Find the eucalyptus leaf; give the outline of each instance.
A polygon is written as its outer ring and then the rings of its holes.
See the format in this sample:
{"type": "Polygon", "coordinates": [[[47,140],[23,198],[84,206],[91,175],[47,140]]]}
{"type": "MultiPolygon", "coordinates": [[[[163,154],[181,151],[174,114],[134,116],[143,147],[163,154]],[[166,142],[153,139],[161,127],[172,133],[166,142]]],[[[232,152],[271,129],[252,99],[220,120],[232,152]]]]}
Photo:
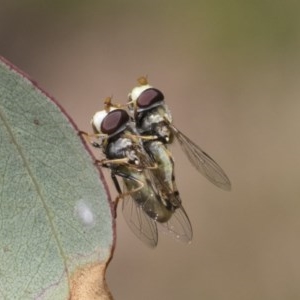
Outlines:
{"type": "Polygon", "coordinates": [[[93,159],[79,135],[76,127],[70,119],[54,101],[22,73],[2,58],[0,58],[0,232],[0,299],[55,299],[107,299],[105,293],[101,297],[101,283],[106,264],[110,257],[114,243],[114,221],[107,189],[93,159]]]}

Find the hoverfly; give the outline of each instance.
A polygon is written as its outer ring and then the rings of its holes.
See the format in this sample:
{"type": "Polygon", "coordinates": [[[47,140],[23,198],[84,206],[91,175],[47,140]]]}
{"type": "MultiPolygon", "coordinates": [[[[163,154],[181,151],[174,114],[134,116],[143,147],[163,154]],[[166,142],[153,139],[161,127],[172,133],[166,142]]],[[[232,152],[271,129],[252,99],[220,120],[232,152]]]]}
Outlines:
{"type": "Polygon", "coordinates": [[[162,156],[163,152],[167,151],[163,145],[167,145],[172,143],[175,136],[189,160],[194,167],[211,182],[220,188],[227,190],[231,190],[231,184],[229,179],[220,166],[205,152],[172,124],[172,117],[170,111],[165,103],[163,93],[159,90],[149,85],[147,80],[144,76],[138,79],[139,86],[132,89],[129,95],[128,106],[133,115],[137,130],[140,135],[151,135],[155,137],[151,140],[144,141],[144,147],[148,154],[154,157],[158,165],[164,165],[165,160],[162,156]]]}
{"type": "Polygon", "coordinates": [[[123,215],[132,232],[142,241],[150,247],[156,247],[158,240],[158,235],[157,224],[165,232],[177,239],[188,243],[191,239],[192,231],[189,220],[181,204],[175,201],[171,201],[162,191],[159,180],[155,177],[153,172],[157,167],[155,163],[144,150],[141,140],[144,138],[139,136],[126,110],[112,106],[110,97],[105,100],[105,109],[101,111],[96,112],[91,121],[94,133],[90,135],[83,133],[91,142],[94,147],[101,148],[105,158],[99,161],[100,165],[110,170],[111,177],[118,193],[116,204],[121,198],[123,215]],[[121,186],[119,179],[123,182],[121,186]],[[93,142],[90,138],[94,138],[93,142]]]}

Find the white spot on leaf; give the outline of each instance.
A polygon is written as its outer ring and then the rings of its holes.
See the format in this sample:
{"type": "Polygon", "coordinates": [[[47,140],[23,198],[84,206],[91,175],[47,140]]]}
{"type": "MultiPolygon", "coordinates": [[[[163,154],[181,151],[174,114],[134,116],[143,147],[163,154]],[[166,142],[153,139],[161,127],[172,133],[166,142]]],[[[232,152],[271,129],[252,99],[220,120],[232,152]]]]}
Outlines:
{"type": "Polygon", "coordinates": [[[90,207],[87,202],[81,199],[76,203],[75,210],[75,214],[76,216],[84,225],[93,227],[95,223],[94,215],[91,208],[90,207]]]}

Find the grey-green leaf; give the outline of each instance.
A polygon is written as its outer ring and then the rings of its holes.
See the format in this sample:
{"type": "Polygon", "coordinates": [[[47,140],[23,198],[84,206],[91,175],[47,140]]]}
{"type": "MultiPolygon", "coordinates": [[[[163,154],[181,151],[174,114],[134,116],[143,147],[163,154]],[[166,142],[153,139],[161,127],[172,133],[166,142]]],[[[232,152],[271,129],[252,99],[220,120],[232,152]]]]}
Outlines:
{"type": "MultiPolygon", "coordinates": [[[[93,163],[93,159],[85,147],[72,121],[62,112],[61,108],[33,83],[6,61],[0,58],[0,229],[0,299],[77,299],[74,290],[84,288],[85,277],[94,276],[94,282],[98,285],[98,274],[110,257],[114,242],[114,223],[109,198],[100,173],[93,163]]],[[[85,291],[85,299],[90,299],[85,291]]]]}

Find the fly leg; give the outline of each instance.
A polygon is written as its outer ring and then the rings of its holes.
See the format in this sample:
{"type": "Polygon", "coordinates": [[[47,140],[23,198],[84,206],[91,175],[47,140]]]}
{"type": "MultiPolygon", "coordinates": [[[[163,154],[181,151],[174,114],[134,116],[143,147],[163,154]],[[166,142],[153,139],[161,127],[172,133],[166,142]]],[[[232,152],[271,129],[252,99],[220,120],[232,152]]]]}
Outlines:
{"type": "Polygon", "coordinates": [[[96,163],[104,167],[109,167],[110,164],[115,165],[128,165],[129,163],[127,158],[120,158],[118,159],[108,159],[96,160],[96,163]]]}
{"type": "Polygon", "coordinates": [[[104,137],[107,135],[102,134],[98,134],[96,133],[90,134],[83,131],[79,131],[78,134],[79,135],[87,142],[91,144],[93,147],[97,148],[101,148],[102,141],[100,140],[99,142],[92,140],[95,139],[99,139],[104,137]]]}
{"type": "Polygon", "coordinates": [[[117,166],[123,165],[135,171],[141,171],[141,169],[136,165],[132,164],[128,158],[126,156],[125,158],[113,159],[109,159],[95,160],[95,164],[104,167],[111,169],[112,169],[114,165],[117,166]]]}
{"type": "Polygon", "coordinates": [[[109,112],[111,107],[114,108],[123,108],[127,107],[127,104],[122,104],[116,103],[112,103],[112,97],[107,97],[104,101],[104,109],[108,112],[109,112]]]}
{"type": "Polygon", "coordinates": [[[158,138],[158,136],[154,135],[149,135],[145,136],[141,135],[131,134],[127,133],[129,134],[126,134],[126,137],[130,138],[131,140],[140,139],[144,140],[149,141],[157,140],[158,138]]]}

